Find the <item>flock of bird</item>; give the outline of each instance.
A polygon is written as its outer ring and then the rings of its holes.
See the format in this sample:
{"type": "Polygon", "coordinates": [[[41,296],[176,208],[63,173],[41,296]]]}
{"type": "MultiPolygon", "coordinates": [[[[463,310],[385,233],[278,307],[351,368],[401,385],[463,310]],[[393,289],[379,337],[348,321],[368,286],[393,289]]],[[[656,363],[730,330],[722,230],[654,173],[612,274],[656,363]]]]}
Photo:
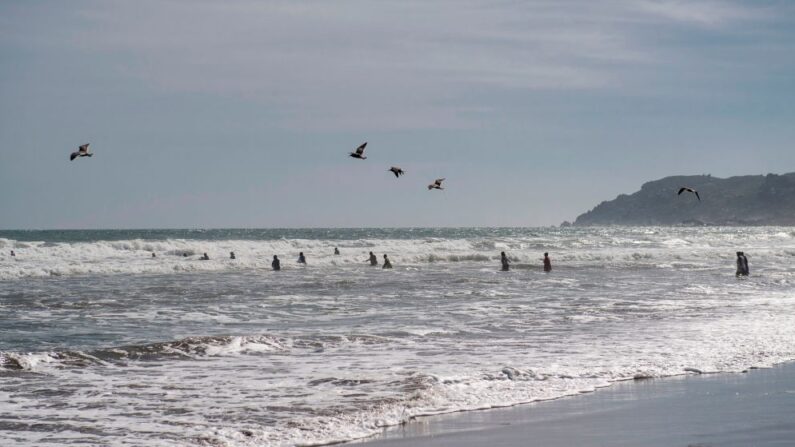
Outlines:
{"type": "MultiPolygon", "coordinates": [[[[77,151],[70,153],[70,160],[74,160],[79,157],[90,157],[94,154],[89,151],[89,144],[87,143],[80,146],[77,151]]],[[[364,152],[368,143],[364,142],[354,150],[356,151],[349,153],[350,157],[362,160],[367,159],[364,152]]],[[[428,190],[443,190],[442,183],[446,178],[439,178],[427,186],[428,190]]],[[[694,194],[700,202],[700,197],[698,191],[690,187],[681,187],[676,195],[680,195],[684,192],[689,192],[694,194]]],[[[406,173],[399,167],[393,166],[388,169],[388,171],[394,174],[396,178],[398,178],[406,173]]]]}
{"type": "MultiPolygon", "coordinates": [[[[70,161],[72,161],[79,157],[90,157],[94,155],[89,150],[89,142],[80,146],[77,151],[70,153],[70,161]]],[[[354,152],[350,152],[350,157],[362,160],[368,158],[363,154],[368,143],[366,142],[357,147],[354,152]]],[[[433,183],[428,185],[428,190],[436,189],[441,190],[445,189],[441,186],[445,178],[435,179],[433,183]]],[[[394,174],[396,178],[398,178],[406,173],[399,167],[393,166],[387,170],[394,174]]]]}
{"type": "MultiPolygon", "coordinates": [[[[364,160],[367,158],[364,154],[365,149],[368,143],[364,141],[364,143],[357,147],[353,153],[352,151],[349,155],[354,158],[364,160]]],[[[427,186],[429,190],[437,189],[441,190],[445,189],[441,185],[445,178],[437,179],[431,184],[427,186]]],[[[396,178],[397,178],[406,173],[399,167],[393,166],[387,170],[394,174],[396,178]]]]}

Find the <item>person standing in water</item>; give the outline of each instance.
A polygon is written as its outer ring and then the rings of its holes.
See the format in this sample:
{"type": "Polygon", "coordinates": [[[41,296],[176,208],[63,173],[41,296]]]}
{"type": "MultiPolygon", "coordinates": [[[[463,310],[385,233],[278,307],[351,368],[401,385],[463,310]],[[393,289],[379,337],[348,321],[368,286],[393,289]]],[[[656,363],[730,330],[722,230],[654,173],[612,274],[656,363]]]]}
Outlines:
{"type": "Polygon", "coordinates": [[[275,271],[279,271],[280,269],[280,262],[276,254],[273,256],[273,260],[271,264],[273,270],[275,271]]]}
{"type": "Polygon", "coordinates": [[[386,254],[383,255],[384,261],[384,265],[383,263],[382,269],[391,269],[392,267],[391,263],[386,254]]]}
{"type": "Polygon", "coordinates": [[[334,255],[340,255],[340,252],[336,246],[334,249],[334,255]]]}
{"type": "Polygon", "coordinates": [[[17,256],[16,255],[14,250],[11,250],[10,252],[10,256],[13,257],[17,256]]]}
{"type": "Polygon", "coordinates": [[[371,266],[378,266],[377,258],[371,250],[369,253],[369,261],[371,266]]]}
{"type": "Polygon", "coordinates": [[[306,265],[306,260],[304,255],[302,251],[301,253],[300,251],[298,261],[296,261],[300,264],[302,264],[306,265]]]}
{"type": "Polygon", "coordinates": [[[552,270],[551,261],[549,257],[547,252],[544,253],[543,264],[543,268],[545,272],[549,272],[552,270]]]}
{"type": "Polygon", "coordinates": [[[154,252],[152,252],[151,255],[152,258],[156,258],[156,253],[154,252]]]}
{"type": "Polygon", "coordinates": [[[511,264],[508,260],[508,256],[506,255],[504,251],[500,253],[500,261],[502,264],[502,272],[506,272],[511,269],[511,264]]]}
{"type": "Polygon", "coordinates": [[[234,260],[235,259],[236,259],[235,253],[232,250],[230,253],[230,259],[234,260]]]}
{"type": "Polygon", "coordinates": [[[743,252],[736,252],[737,256],[736,265],[737,263],[736,277],[744,276],[748,276],[749,274],[748,260],[747,259],[743,252]]]}
{"type": "Polygon", "coordinates": [[[502,266],[501,271],[509,271],[510,269],[509,261],[505,252],[503,252],[505,251],[501,252],[501,262],[502,266]]]}

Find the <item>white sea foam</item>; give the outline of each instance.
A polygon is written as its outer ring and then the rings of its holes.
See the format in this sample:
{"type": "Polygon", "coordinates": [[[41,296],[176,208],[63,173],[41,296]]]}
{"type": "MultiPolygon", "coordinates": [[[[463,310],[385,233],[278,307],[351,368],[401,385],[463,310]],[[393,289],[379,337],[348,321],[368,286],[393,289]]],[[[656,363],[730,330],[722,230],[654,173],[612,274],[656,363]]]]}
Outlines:
{"type": "MultiPolygon", "coordinates": [[[[686,374],[741,371],[795,359],[795,269],[792,264],[795,240],[779,236],[790,229],[706,230],[702,236],[691,229],[595,229],[571,234],[555,230],[501,237],[290,240],[136,240],[54,243],[29,242],[16,261],[0,257],[0,267],[34,264],[56,270],[63,276],[45,280],[12,274],[1,285],[0,373],[8,379],[1,394],[0,422],[23,422],[10,434],[17,445],[37,445],[56,432],[61,444],[277,446],[314,445],[366,437],[419,415],[498,407],[579,394],[623,380],[686,374]],[[389,253],[397,269],[391,272],[368,268],[364,262],[369,250],[389,253]],[[734,252],[739,248],[749,253],[753,276],[739,281],[733,275],[734,252]],[[288,274],[262,274],[274,252],[281,255],[288,274]],[[497,272],[499,249],[504,245],[516,269],[508,273],[497,272]],[[546,275],[538,268],[543,250],[553,255],[553,274],[546,275]],[[183,250],[210,254],[212,261],[183,260],[183,250]],[[299,269],[291,256],[301,250],[308,255],[310,266],[299,269]],[[64,253],[82,263],[58,265],[64,253]],[[221,259],[227,251],[236,251],[237,261],[221,259]],[[148,258],[149,249],[158,251],[158,259],[148,258]],[[334,245],[343,253],[333,256],[334,245]]],[[[6,248],[19,243],[5,240],[6,248]]]]}
{"type": "MultiPolygon", "coordinates": [[[[296,239],[262,240],[202,240],[186,239],[97,241],[89,242],[23,242],[0,238],[0,248],[16,248],[18,257],[0,256],[0,280],[28,277],[111,274],[167,274],[177,272],[223,271],[269,269],[273,254],[280,256],[284,269],[294,267],[299,251],[305,252],[310,267],[347,266],[365,265],[369,251],[375,251],[380,260],[381,254],[388,253],[394,264],[406,266],[424,265],[430,263],[465,262],[498,263],[500,251],[507,251],[511,261],[518,265],[538,265],[542,251],[550,251],[555,261],[564,261],[568,266],[616,264],[636,266],[648,263],[664,264],[685,258],[694,264],[714,265],[715,258],[731,259],[738,244],[737,234],[714,232],[701,235],[688,233],[688,237],[670,237],[659,232],[639,233],[633,237],[624,237],[609,233],[601,236],[597,231],[597,237],[585,238],[580,234],[556,234],[547,238],[514,236],[495,240],[487,237],[459,238],[320,240],[296,239]],[[208,253],[211,261],[199,261],[199,255],[208,253]],[[333,247],[339,247],[341,255],[332,255],[333,247]],[[228,259],[231,251],[236,252],[237,260],[228,259]],[[153,251],[158,258],[150,258],[153,251]]],[[[776,262],[792,256],[792,247],[781,246],[781,239],[790,237],[787,231],[775,231],[744,236],[742,243],[755,245],[749,259],[764,256],[776,262]]]]}

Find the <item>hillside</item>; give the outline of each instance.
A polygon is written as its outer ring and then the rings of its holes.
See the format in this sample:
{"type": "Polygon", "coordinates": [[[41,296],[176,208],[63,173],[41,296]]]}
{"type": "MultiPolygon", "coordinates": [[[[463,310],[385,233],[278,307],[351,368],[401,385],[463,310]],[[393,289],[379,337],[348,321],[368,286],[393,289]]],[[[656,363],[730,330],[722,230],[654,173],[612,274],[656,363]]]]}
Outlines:
{"type": "Polygon", "coordinates": [[[630,195],[622,194],[613,200],[602,202],[593,209],[577,217],[574,224],[579,226],[598,225],[795,225],[795,172],[781,175],[772,174],[753,176],[740,176],[723,179],[708,175],[696,176],[673,176],[645,183],[639,191],[630,195]],[[684,192],[680,197],[676,194],[681,186],[689,186],[699,191],[701,202],[692,194],[684,192]]]}

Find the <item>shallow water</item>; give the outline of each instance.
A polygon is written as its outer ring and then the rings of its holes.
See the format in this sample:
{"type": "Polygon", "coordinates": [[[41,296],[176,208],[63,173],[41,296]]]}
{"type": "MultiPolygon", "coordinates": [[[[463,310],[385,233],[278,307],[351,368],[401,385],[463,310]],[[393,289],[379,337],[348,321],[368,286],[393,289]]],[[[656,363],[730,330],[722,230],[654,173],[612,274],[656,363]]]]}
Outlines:
{"type": "Polygon", "coordinates": [[[249,230],[212,230],[0,232],[0,440],[18,445],[304,445],[359,438],[417,415],[513,404],[574,394],[626,378],[683,374],[686,367],[703,371],[734,371],[795,359],[795,228],[750,228],[249,230]],[[748,254],[752,277],[734,278],[734,251],[748,254]],[[370,250],[379,256],[387,252],[395,268],[389,272],[365,263],[370,250]],[[499,253],[506,250],[515,270],[499,273],[499,253]],[[540,259],[547,250],[553,260],[553,273],[542,273],[540,259]],[[282,272],[269,271],[274,253],[282,259],[282,272]],[[303,268],[295,262],[299,251],[306,253],[309,265],[303,268]],[[197,260],[206,251],[211,261],[197,260]]]}

